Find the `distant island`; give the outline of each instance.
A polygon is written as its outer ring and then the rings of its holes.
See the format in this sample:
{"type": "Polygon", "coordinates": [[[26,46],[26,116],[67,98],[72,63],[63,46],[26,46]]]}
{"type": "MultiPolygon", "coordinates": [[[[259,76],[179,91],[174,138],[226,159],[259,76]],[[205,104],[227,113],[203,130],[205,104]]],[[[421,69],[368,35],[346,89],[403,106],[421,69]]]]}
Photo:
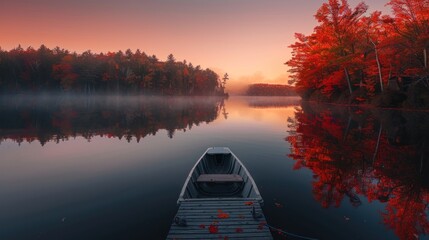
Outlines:
{"type": "Polygon", "coordinates": [[[195,66],[191,63],[176,61],[172,54],[168,55],[167,61],[161,61],[154,55],[149,55],[139,50],[134,52],[130,50],[95,54],[89,51],[79,54],[57,47],[51,50],[42,44],[37,50],[31,47],[24,49],[20,46],[8,51],[0,49],[0,93],[11,93],[68,92],[89,94],[110,93],[189,96],[203,95],[218,96],[227,96],[225,85],[229,77],[226,73],[222,79],[211,69],[202,69],[199,65],[195,66]]]}
{"type": "Polygon", "coordinates": [[[292,57],[286,63],[290,68],[291,77],[290,84],[295,84],[297,91],[304,99],[322,102],[331,102],[347,104],[363,104],[381,107],[392,107],[429,108],[429,69],[428,65],[429,37],[429,20],[427,0],[414,0],[404,1],[394,0],[386,1],[386,5],[391,7],[391,15],[383,15],[378,11],[366,13],[369,7],[363,1],[354,8],[350,7],[347,0],[331,0],[322,4],[314,16],[318,23],[311,34],[307,35],[296,33],[297,42],[291,45],[292,57]]]}
{"type": "Polygon", "coordinates": [[[246,90],[246,95],[251,96],[296,96],[298,95],[295,90],[293,86],[277,84],[257,83],[258,84],[253,84],[249,85],[247,91],[246,90]]]}

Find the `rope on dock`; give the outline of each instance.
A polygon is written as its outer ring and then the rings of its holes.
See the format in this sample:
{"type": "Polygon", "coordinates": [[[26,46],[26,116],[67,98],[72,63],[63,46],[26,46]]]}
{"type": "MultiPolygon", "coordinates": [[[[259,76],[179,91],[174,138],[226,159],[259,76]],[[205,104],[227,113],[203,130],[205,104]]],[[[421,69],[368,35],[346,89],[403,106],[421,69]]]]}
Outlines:
{"type": "Polygon", "coordinates": [[[269,228],[278,232],[280,232],[286,235],[287,235],[298,238],[309,240],[319,240],[316,238],[314,238],[302,236],[295,234],[287,232],[281,229],[276,228],[268,224],[265,224],[265,226],[267,226],[269,228]]]}

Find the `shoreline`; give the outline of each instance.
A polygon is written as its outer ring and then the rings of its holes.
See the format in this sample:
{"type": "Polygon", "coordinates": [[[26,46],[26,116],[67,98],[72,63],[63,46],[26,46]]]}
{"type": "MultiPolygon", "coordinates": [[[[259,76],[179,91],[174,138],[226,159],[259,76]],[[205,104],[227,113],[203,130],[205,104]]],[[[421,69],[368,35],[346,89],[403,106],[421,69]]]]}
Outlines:
{"type": "Polygon", "coordinates": [[[345,107],[356,107],[364,109],[376,109],[387,110],[406,111],[425,112],[429,112],[429,107],[427,108],[414,108],[394,107],[379,107],[374,105],[368,104],[352,104],[342,103],[324,102],[309,100],[305,100],[303,99],[300,101],[305,102],[315,104],[329,105],[345,107]]]}

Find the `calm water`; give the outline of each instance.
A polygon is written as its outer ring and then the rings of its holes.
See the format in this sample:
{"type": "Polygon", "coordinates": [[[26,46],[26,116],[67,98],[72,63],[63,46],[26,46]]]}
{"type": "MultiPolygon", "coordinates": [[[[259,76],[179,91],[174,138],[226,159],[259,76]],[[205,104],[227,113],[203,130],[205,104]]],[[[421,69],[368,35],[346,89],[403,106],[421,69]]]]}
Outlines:
{"type": "MultiPolygon", "coordinates": [[[[111,98],[51,99],[22,99],[7,104],[3,98],[0,108],[0,239],[164,239],[177,209],[176,201],[189,170],[204,151],[211,146],[228,146],[242,161],[253,176],[265,201],[263,209],[269,224],[293,233],[322,239],[426,239],[425,232],[429,231],[428,211],[429,191],[428,169],[429,143],[429,114],[421,112],[379,111],[306,104],[301,104],[298,98],[256,98],[234,97],[224,101],[218,99],[200,98],[142,99],[141,98],[111,98]]],[[[286,239],[275,233],[277,239],[286,239]]]]}

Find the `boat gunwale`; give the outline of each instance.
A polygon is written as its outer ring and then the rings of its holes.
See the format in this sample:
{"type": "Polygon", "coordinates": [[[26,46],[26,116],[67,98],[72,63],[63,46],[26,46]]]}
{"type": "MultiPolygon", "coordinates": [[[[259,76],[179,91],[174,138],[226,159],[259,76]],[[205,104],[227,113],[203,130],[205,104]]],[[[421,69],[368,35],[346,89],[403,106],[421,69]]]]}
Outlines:
{"type": "Polygon", "coordinates": [[[194,165],[190,171],[187,177],[180,193],[179,197],[177,201],[178,206],[181,202],[188,201],[201,201],[214,200],[212,201],[219,200],[243,200],[243,199],[252,201],[257,201],[261,204],[263,204],[263,200],[258,188],[253,178],[250,173],[238,157],[227,147],[210,147],[204,152],[194,165]],[[229,151],[229,152],[241,166],[248,178],[248,182],[250,180],[251,185],[253,186],[253,190],[255,191],[256,197],[252,198],[193,198],[185,199],[184,196],[187,187],[194,171],[197,166],[208,152],[210,150],[215,148],[223,148],[229,151]]]}

